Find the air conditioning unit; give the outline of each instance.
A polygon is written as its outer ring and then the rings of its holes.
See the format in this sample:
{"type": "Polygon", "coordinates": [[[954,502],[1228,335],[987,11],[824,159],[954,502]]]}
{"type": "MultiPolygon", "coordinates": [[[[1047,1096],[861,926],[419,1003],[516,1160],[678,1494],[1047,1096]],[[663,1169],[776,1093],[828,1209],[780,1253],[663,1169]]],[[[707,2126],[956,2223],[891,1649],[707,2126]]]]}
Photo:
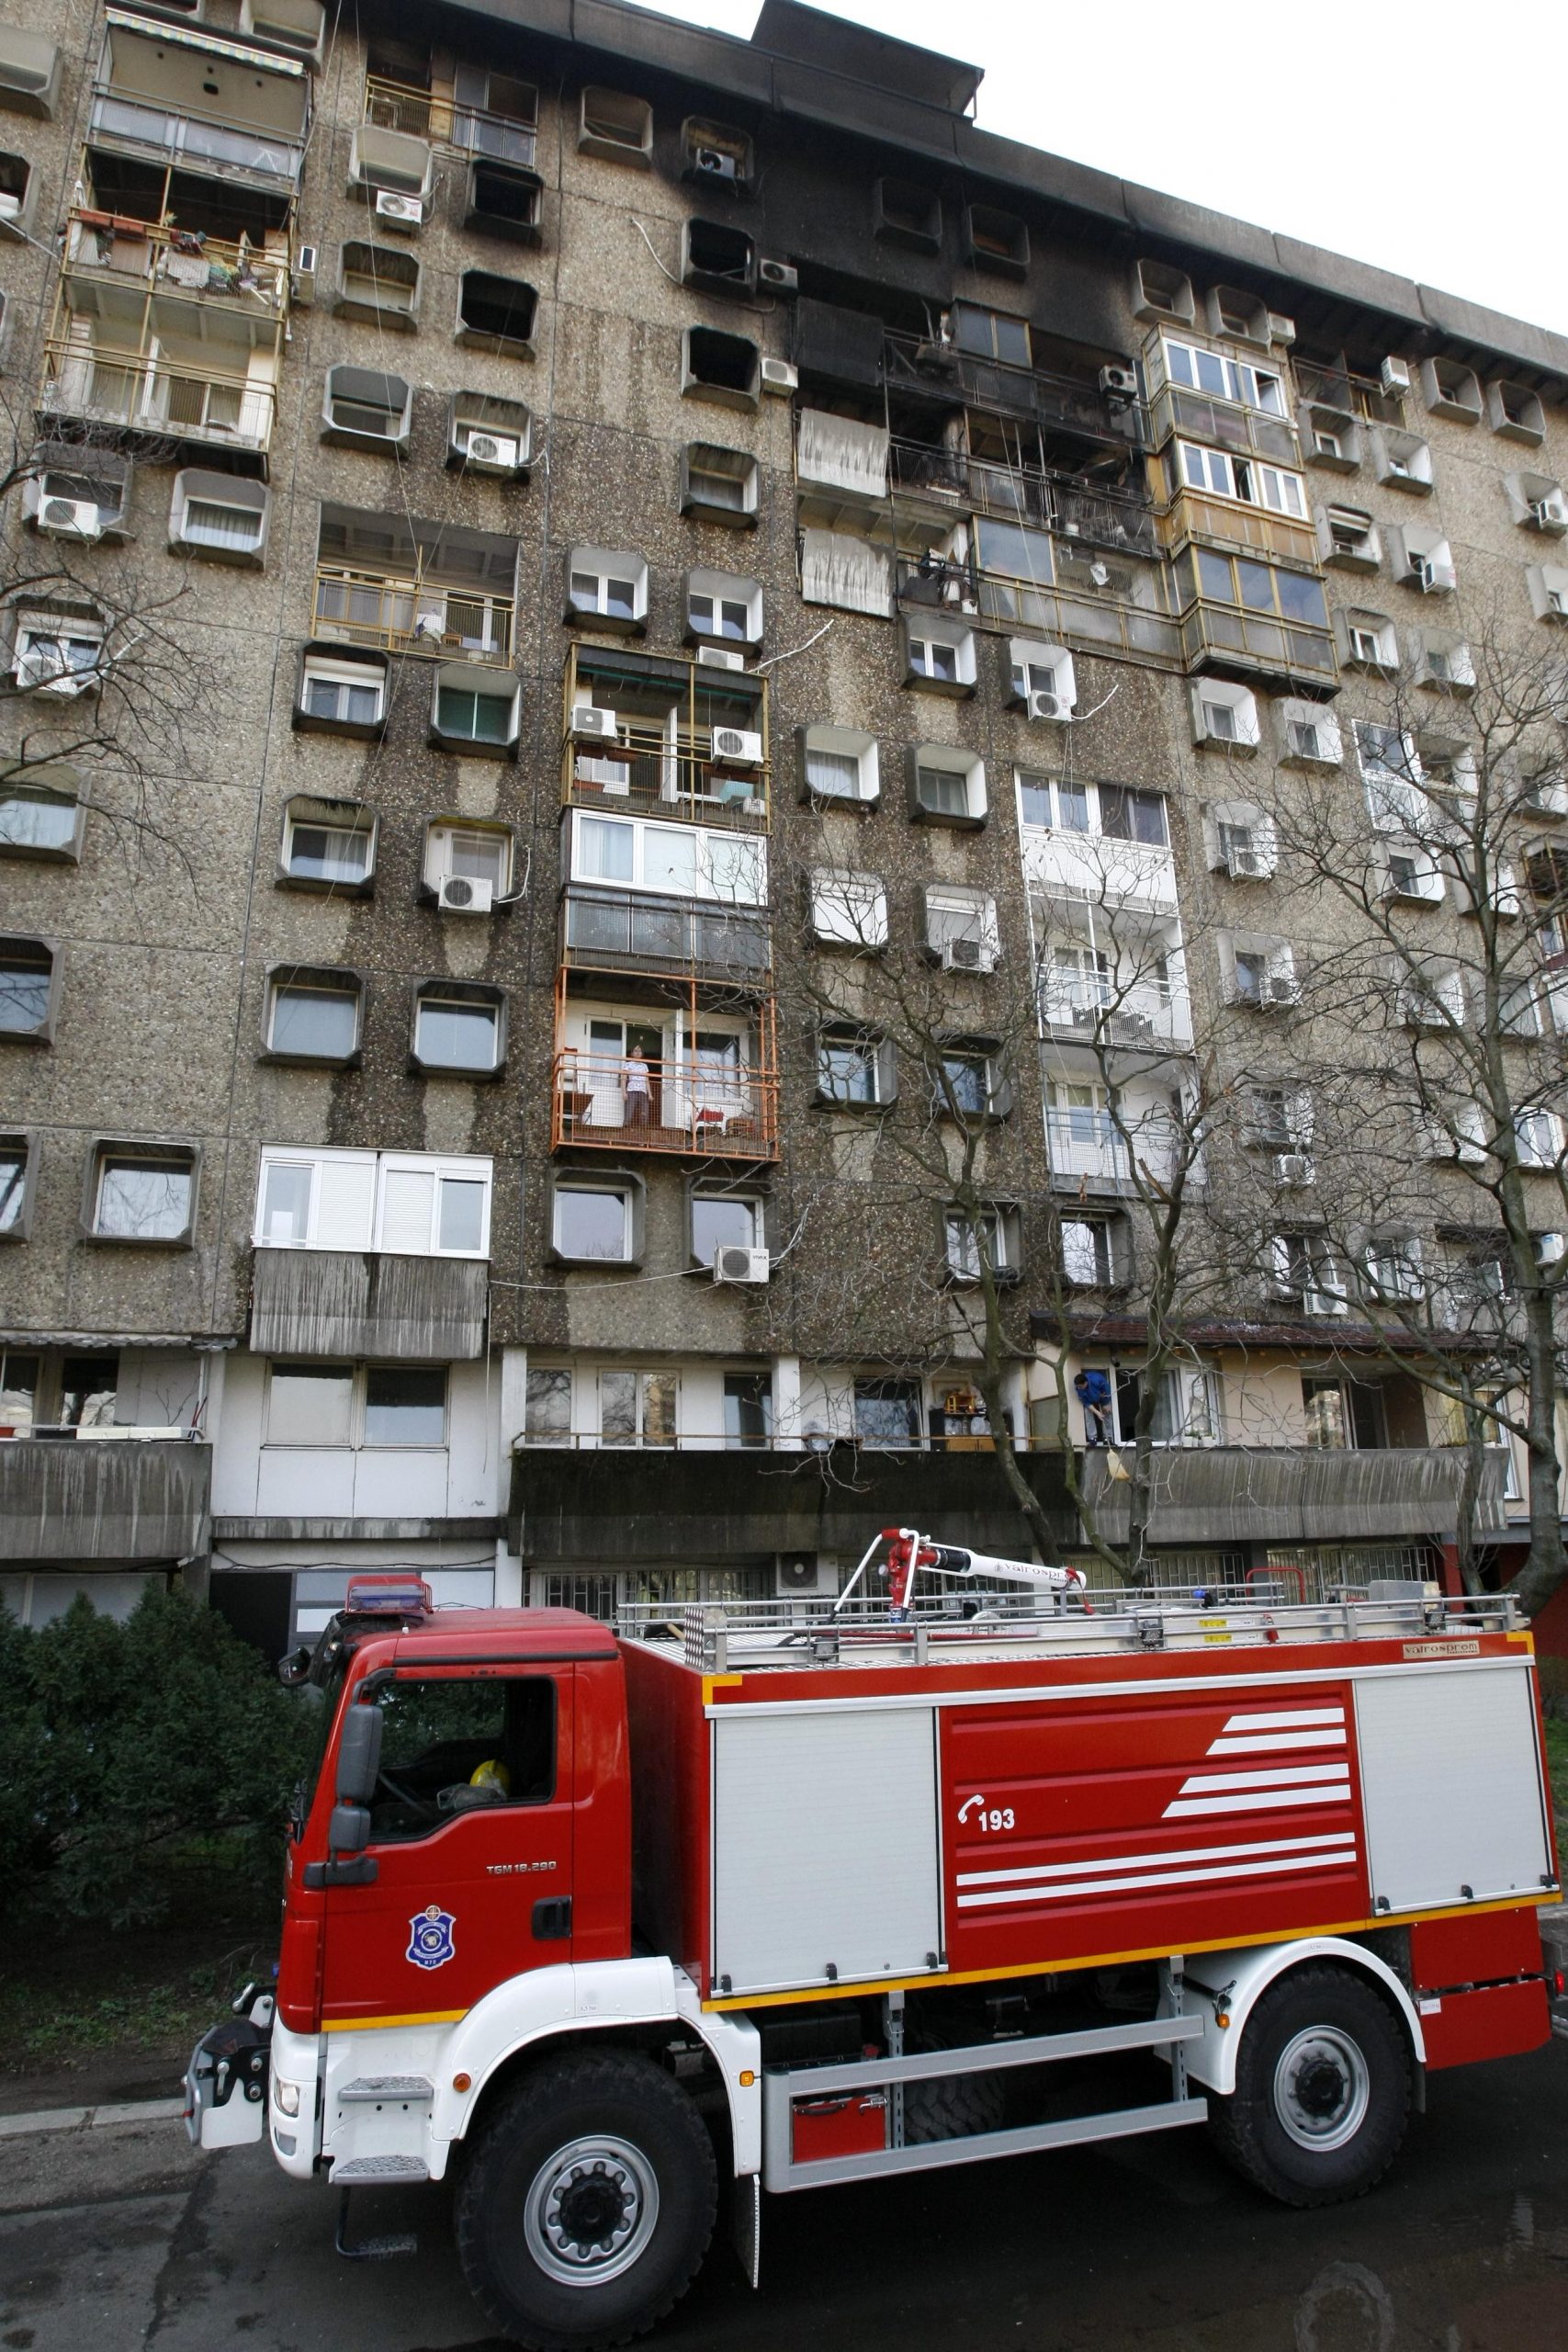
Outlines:
{"type": "Polygon", "coordinates": [[[1300,984],[1294,974],[1274,974],[1265,978],[1260,991],[1259,1001],[1262,1005],[1282,1007],[1297,1005],[1300,999],[1300,984]]]}
{"type": "Polygon", "coordinates": [[[29,652],[19,657],[15,667],[18,688],[51,693],[68,698],[77,696],[97,684],[96,673],[63,673],[52,671],[43,656],[29,652]]]}
{"type": "Polygon", "coordinates": [[[590,706],[578,706],[573,708],[570,719],[570,733],[577,738],[618,742],[618,721],[615,712],[590,706]]]}
{"type": "Polygon", "coordinates": [[[1568,510],[1560,492],[1555,492],[1543,499],[1531,503],[1531,514],[1536,527],[1547,531],[1558,531],[1568,526],[1568,510]]]}
{"type": "Polygon", "coordinates": [[[782,296],[795,297],[799,289],[798,273],[793,266],[776,258],[760,257],[758,264],[758,277],[761,285],[782,296]]]}
{"type": "Polygon", "coordinates": [[[697,649],[695,658],[696,665],[720,668],[729,671],[745,671],[745,656],[739,651],[726,648],[704,646],[697,649]]]}
{"type": "Polygon", "coordinates": [[[1412,379],[1408,364],[1401,358],[1391,356],[1383,358],[1380,369],[1380,383],[1382,390],[1388,394],[1410,392],[1412,387],[1412,379]]]}
{"type": "Polygon", "coordinates": [[[422,198],[389,190],[380,190],[376,194],[374,209],[378,217],[395,226],[414,229],[423,227],[424,220],[424,207],[422,198]]]}
{"type": "Polygon", "coordinates": [[[1286,1188],[1299,1188],[1312,1185],[1314,1180],[1314,1162],[1309,1155],[1298,1151],[1275,1156],[1273,1162],[1273,1175],[1276,1185],[1286,1188]]]}
{"type": "Polygon", "coordinates": [[[1027,701],[1027,715],[1032,720],[1055,720],[1065,716],[1064,707],[1060,697],[1053,692],[1042,690],[1030,693],[1027,701]]]}
{"type": "Polygon", "coordinates": [[[939,950],[939,962],[942,969],[989,974],[995,967],[995,952],[982,940],[959,937],[942,941],[939,950]]]}
{"type": "Polygon", "coordinates": [[[716,1248],[713,1262],[713,1277],[716,1283],[766,1283],[770,1273],[770,1253],[768,1249],[729,1245],[716,1248]]]}
{"type": "Polygon", "coordinates": [[[1323,1289],[1310,1288],[1303,1292],[1303,1307],[1305,1314],[1314,1317],[1336,1317],[1343,1311],[1345,1302],[1341,1293],[1323,1289]]]}
{"type": "Polygon", "coordinates": [[[464,452],[468,463],[502,471],[515,471],[521,458],[520,443],[515,439],[469,430],[464,452]]]}
{"type": "Polygon", "coordinates": [[[799,388],[799,371],[792,363],[765,356],[761,361],[761,379],[762,390],[779,396],[793,395],[799,388]]]}
{"type": "Polygon", "coordinates": [[[778,1589],[783,1596],[818,1591],[820,1588],[819,1564],[815,1555],[778,1555],[776,1567],[778,1589]]]}
{"type": "Polygon", "coordinates": [[[1560,1231],[1541,1232],[1537,1238],[1537,1256],[1540,1266],[1545,1267],[1559,1264],[1568,1253],[1568,1236],[1560,1231]]]}
{"type": "Polygon", "coordinates": [[[1293,345],[1296,337],[1296,325],[1294,320],[1283,314],[1269,312],[1267,316],[1270,343],[1287,348],[1293,345]]]}
{"type": "Polygon", "coordinates": [[[1412,555],[1409,560],[1409,577],[1424,594],[1433,592],[1438,584],[1436,568],[1428,559],[1419,555],[1412,555]]]}
{"type": "Polygon", "coordinates": [[[738,765],[760,765],[763,756],[762,738],[759,733],[727,728],[716,728],[712,734],[712,755],[714,760],[738,765]]]}
{"type": "Polygon", "coordinates": [[[65,537],[96,540],[103,533],[102,511],[96,503],[59,497],[45,497],[40,502],[36,520],[40,531],[65,537]]]}
{"type": "Polygon", "coordinates": [[[739,162],[736,156],[717,148],[698,144],[692,150],[691,169],[704,177],[734,185],[738,182],[739,175],[739,162]]]}
{"type": "Polygon", "coordinates": [[[1135,370],[1120,365],[1106,365],[1100,369],[1098,381],[1100,393],[1111,401],[1133,400],[1137,397],[1138,386],[1135,370]]]}
{"type": "Polygon", "coordinates": [[[292,276],[292,300],[301,307],[308,307],[314,302],[319,249],[315,244],[302,244],[298,251],[292,276]]]}
{"type": "Polygon", "coordinates": [[[1269,866],[1266,854],[1258,848],[1235,846],[1228,850],[1225,856],[1225,867],[1230,879],[1269,879],[1269,866]]]}
{"type": "Polygon", "coordinates": [[[438,889],[438,902],[442,911],[454,911],[468,914],[489,914],[493,908],[494,886],[491,879],[453,875],[443,877],[438,889]]]}

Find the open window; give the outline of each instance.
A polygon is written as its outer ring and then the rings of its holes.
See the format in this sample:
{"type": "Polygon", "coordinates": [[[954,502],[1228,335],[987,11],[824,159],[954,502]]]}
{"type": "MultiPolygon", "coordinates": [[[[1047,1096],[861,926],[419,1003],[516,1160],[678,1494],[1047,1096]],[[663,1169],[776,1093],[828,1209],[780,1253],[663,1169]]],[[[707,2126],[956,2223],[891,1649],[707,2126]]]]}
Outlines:
{"type": "Polygon", "coordinates": [[[1249,291],[1230,286],[1219,285],[1209,288],[1206,298],[1206,311],[1209,332],[1217,338],[1244,342],[1265,351],[1271,347],[1270,316],[1267,304],[1249,291]]]}
{"type": "Polygon", "coordinates": [[[1327,503],[1314,510],[1320,560],[1326,566],[1352,571],[1375,571],[1382,560],[1382,540],[1372,515],[1364,510],[1340,503],[1327,503]]]}
{"type": "Polygon", "coordinates": [[[989,892],[968,886],[945,882],[924,885],[921,899],[923,942],[928,956],[943,970],[985,976],[994,972],[1001,954],[996,901],[989,892]]]}
{"type": "Polygon", "coordinates": [[[367,897],[373,888],[378,823],[375,811],[359,801],[300,795],[290,798],[286,808],[277,880],[283,887],[336,896],[367,897]]]}
{"type": "Polygon", "coordinates": [[[459,283],[456,339],[466,346],[489,351],[499,356],[533,357],[537,300],[536,289],[526,282],[490,272],[471,270],[462,273],[459,283]]]}
{"type": "Polygon", "coordinates": [[[412,387],[399,375],[341,364],[328,369],[324,388],[322,440],[337,446],[375,449],[389,455],[406,450],[412,424],[412,387]]]}
{"type": "Polygon", "coordinates": [[[758,518],[759,472],[757,460],[748,453],[705,442],[688,444],[681,456],[680,512],[695,518],[739,528],[754,527],[758,518]]]}
{"type": "MultiPolygon", "coordinates": [[[[768,1250],[768,1200],[761,1194],[717,1188],[712,1177],[703,1177],[687,1186],[688,1254],[693,1265],[712,1272],[719,1250],[768,1250]]],[[[726,1376],[726,1419],[732,1442],[761,1442],[771,1421],[771,1387],[767,1374],[726,1376]],[[749,1423],[742,1400],[750,1397],[763,1409],[749,1423]]]]}
{"type": "Polygon", "coordinates": [[[187,468],[175,476],[170,514],[169,541],[172,550],[214,560],[259,569],[265,560],[270,512],[270,492],[265,484],[236,475],[187,468]]]}
{"type": "Polygon", "coordinates": [[[1539,395],[1528,387],[1507,379],[1496,379],[1487,384],[1485,395],[1487,418],[1495,434],[1534,447],[1540,447],[1545,437],[1545,412],[1539,395]]]}
{"type": "Polygon", "coordinates": [[[267,974],[264,1059],[278,1062],[342,1069],[356,1066],[360,1056],[364,988],[360,974],[342,967],[274,966],[267,974]]]}
{"type": "Polygon", "coordinates": [[[1151,259],[1135,260],[1132,266],[1131,299],[1134,317],[1144,324],[1176,324],[1190,328],[1196,323],[1196,306],[1191,281],[1185,273],[1172,266],[1151,259]]]}
{"type": "Polygon", "coordinates": [[[888,944],[889,928],[886,889],[880,876],[837,866],[812,867],[808,876],[808,912],[811,937],[815,945],[867,954],[880,952],[888,944]]]}
{"type": "Polygon", "coordinates": [[[757,581],[699,567],[686,572],[683,592],[686,633],[688,639],[739,647],[746,650],[755,650],[762,642],[763,622],[762,589],[757,581]]]}
{"type": "Polygon", "coordinates": [[[1532,470],[1517,470],[1504,477],[1512,519],[1522,526],[1557,538],[1568,532],[1568,499],[1560,481],[1554,477],[1532,470]]]}
{"type": "Polygon", "coordinates": [[[586,622],[598,628],[640,635],[645,628],[648,606],[649,571],[646,560],[634,552],[580,546],[572,548],[568,556],[566,620],[586,622]]]}
{"type": "Polygon", "coordinates": [[[1062,1278],[1065,1285],[1075,1290],[1107,1290],[1125,1287],[1132,1280],[1133,1261],[1131,1228],[1126,1216],[1119,1212],[1089,1213],[1075,1206],[1061,1212],[1059,1226],[1062,1278]]]}
{"type": "Polygon", "coordinates": [[[1386,676],[1396,673],[1399,664],[1399,650],[1394,624],[1387,616],[1369,609],[1350,607],[1335,612],[1334,624],[1341,666],[1386,676]]]}
{"type": "Polygon", "coordinates": [[[1274,1297],[1297,1304],[1305,1315],[1316,1317],[1340,1317],[1348,1312],[1348,1283],[1346,1271],[1322,1230],[1311,1229],[1280,1232],[1271,1238],[1269,1247],[1269,1286],[1274,1297]]]}
{"type": "Polygon", "coordinates": [[[1250,689],[1231,681],[1206,677],[1190,687],[1194,742],[1201,748],[1210,748],[1235,756],[1249,756],[1256,752],[1262,738],[1257,699],[1250,689]]]}
{"type": "Polygon", "coordinates": [[[1420,380],[1425,405],[1430,413],[1461,424],[1478,424],[1483,413],[1483,401],[1479,380],[1472,369],[1456,360],[1438,358],[1420,362],[1420,380]]]}
{"type": "Polygon", "coordinates": [[[1439,630],[1422,629],[1415,640],[1418,683],[1447,694],[1463,696],[1473,691],[1477,682],[1473,657],[1470,646],[1462,637],[1439,630]]]}
{"type": "Polygon", "coordinates": [[[874,808],[880,797],[878,748],[875,737],[863,732],[825,725],[810,725],[798,730],[802,799],[821,804],[874,808]]]}
{"type": "Polygon", "coordinates": [[[536,170],[491,160],[476,160],[469,168],[463,224],[466,230],[535,247],[541,242],[543,183],[536,170]]]}
{"type": "Polygon", "coordinates": [[[897,1069],[893,1042],[876,1029],[848,1021],[825,1023],[818,1033],[816,1102],[818,1106],[851,1111],[877,1111],[890,1106],[897,1097],[897,1069]]]}
{"type": "Polygon", "coordinates": [[[973,695],[977,678],[974,631],[963,624],[923,612],[904,616],[901,622],[905,664],[905,684],[957,697],[973,695]]]}
{"type": "Polygon", "coordinates": [[[1382,850],[1382,895],[1391,902],[1416,908],[1430,908],[1442,904],[1445,894],[1444,877],[1428,851],[1416,842],[1389,842],[1382,850]]]}
{"type": "Polygon", "coordinates": [[[492,394],[465,390],[452,394],[449,405],[446,465],[450,468],[521,482],[528,480],[531,454],[532,414],[526,404],[492,394]]]}
{"type": "Polygon", "coordinates": [[[471,822],[454,818],[435,820],[427,826],[423,870],[423,891],[446,912],[486,914],[510,893],[513,862],[513,839],[509,827],[471,822]]]}
{"type": "Polygon", "coordinates": [[[84,1221],[84,1237],[94,1241],[169,1248],[190,1247],[195,1223],[200,1153],[195,1146],[100,1138],[90,1150],[84,1221]]]}
{"type": "Polygon", "coordinates": [[[1450,541],[1435,529],[1406,525],[1400,527],[1396,535],[1398,546],[1396,573],[1404,584],[1428,595],[1451,593],[1456,585],[1456,571],[1450,541]]]}
{"type": "Polygon", "coordinates": [[[873,234],[879,242],[924,254],[937,254],[942,251],[942,220],[941,199],[929,183],[896,176],[882,176],[873,184],[873,234]]]}
{"type": "Polygon", "coordinates": [[[337,315],[398,332],[413,332],[417,325],[421,283],[421,266],[412,254],[404,250],[354,239],[342,245],[334,308],[337,315]]]}
{"type": "Polygon", "coordinates": [[[757,345],[750,339],[706,327],[687,327],[682,337],[682,394],[686,397],[696,398],[745,412],[754,412],[759,404],[761,387],[761,361],[757,345]]]}
{"type": "Polygon", "coordinates": [[[506,1004],[503,991],[490,986],[446,978],[423,983],[415,991],[410,1069],[421,1075],[452,1075],[475,1080],[499,1078],[504,1069],[506,1047],[506,1004]]]}
{"type": "Polygon", "coordinates": [[[58,1012],[61,963],[54,943],[43,938],[16,935],[0,938],[0,1042],[47,1046],[52,1044],[58,1012]]]}
{"type": "Polygon", "coordinates": [[[940,1057],[930,1066],[932,1115],[965,1125],[1000,1120],[1011,1114],[1015,1092],[1003,1063],[999,1042],[994,1038],[956,1035],[944,1041],[940,1057]]]}
{"type": "Polygon", "coordinates": [[[1220,937],[1221,961],[1228,1002],[1254,1012],[1274,1012],[1295,1006],[1300,1001],[1301,989],[1292,950],[1287,943],[1263,935],[1239,933],[1220,937]]]}
{"type": "Polygon", "coordinates": [[[993,1203],[984,1205],[974,1215],[950,1205],[943,1214],[944,1255],[949,1280],[961,1283],[980,1283],[987,1271],[994,1282],[1010,1283],[1022,1279],[1021,1214],[1016,1204],[993,1203]]]}
{"type": "Polygon", "coordinates": [[[15,612],[13,671],[17,689],[68,700],[100,689],[106,665],[104,625],[95,613],[84,607],[15,612]]]}
{"type": "Polygon", "coordinates": [[[578,151],[645,171],[652,168],[653,115],[650,104],[640,96],[596,86],[584,87],[580,99],[578,151]]]}
{"type": "Polygon", "coordinates": [[[0,855],[56,863],[79,862],[86,810],[77,770],[64,763],[40,763],[0,775],[0,855]]]}
{"type": "Polygon", "coordinates": [[[751,139],[739,128],[706,118],[694,117],[684,119],[680,133],[681,175],[710,192],[736,195],[751,193],[754,175],[754,155],[751,139]]]}
{"type": "Polygon", "coordinates": [[[1303,458],[1308,465],[1329,471],[1347,473],[1358,470],[1365,453],[1366,434],[1357,412],[1318,400],[1302,401],[1298,410],[1298,424],[1303,458]]]}
{"type": "Polygon", "coordinates": [[[1027,276],[1030,260],[1030,236],[1027,223],[1018,216],[987,205],[968,204],[964,209],[965,258],[972,268],[993,275],[1022,279],[1027,276]]]}
{"type": "Polygon", "coordinates": [[[976,830],[985,824],[988,811],[985,766],[980,757],[959,747],[926,743],[912,747],[909,755],[910,815],[914,821],[946,825],[962,830],[976,830]]]}
{"type": "Polygon", "coordinates": [[[434,747],[472,756],[515,757],[519,735],[521,688],[519,682],[507,683],[504,673],[487,675],[468,664],[445,663],[435,670],[428,739],[434,747]]]}
{"type": "Polygon", "coordinates": [[[694,219],[684,222],[682,234],[682,282],[702,292],[749,300],[755,291],[757,262],[755,243],[748,233],[730,223],[694,219]]]}
{"type": "Polygon", "coordinates": [[[370,652],[354,655],[307,649],[302,658],[293,724],[297,729],[337,734],[377,741],[385,730],[389,666],[386,657],[370,652]]]}
{"type": "Polygon", "coordinates": [[[1286,763],[1305,767],[1340,765],[1344,750],[1339,724],[1329,706],[1301,698],[1283,698],[1276,705],[1276,717],[1280,729],[1280,758],[1286,763]]]}

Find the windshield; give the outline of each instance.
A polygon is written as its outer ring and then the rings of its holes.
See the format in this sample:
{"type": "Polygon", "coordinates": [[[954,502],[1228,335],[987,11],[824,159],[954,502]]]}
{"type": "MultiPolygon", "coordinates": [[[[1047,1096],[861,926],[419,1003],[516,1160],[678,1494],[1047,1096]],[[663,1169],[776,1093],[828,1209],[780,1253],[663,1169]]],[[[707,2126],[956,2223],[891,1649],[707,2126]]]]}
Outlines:
{"type": "Polygon", "coordinates": [[[307,1679],[297,1687],[298,1698],[308,1722],[304,1767],[290,1809],[292,1835],[298,1841],[310,1810],[352,1654],[350,1647],[341,1642],[319,1645],[307,1679]]]}

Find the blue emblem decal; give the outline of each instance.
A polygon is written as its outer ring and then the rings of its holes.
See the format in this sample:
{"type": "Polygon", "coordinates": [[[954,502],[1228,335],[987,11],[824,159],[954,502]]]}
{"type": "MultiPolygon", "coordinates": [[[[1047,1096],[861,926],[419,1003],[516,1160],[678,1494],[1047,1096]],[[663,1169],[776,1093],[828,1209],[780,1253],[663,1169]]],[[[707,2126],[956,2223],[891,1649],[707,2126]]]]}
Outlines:
{"type": "Polygon", "coordinates": [[[411,1939],[406,1959],[425,1970],[437,1968],[455,1957],[453,1932],[456,1917],[433,1903],[411,1920],[411,1939]]]}

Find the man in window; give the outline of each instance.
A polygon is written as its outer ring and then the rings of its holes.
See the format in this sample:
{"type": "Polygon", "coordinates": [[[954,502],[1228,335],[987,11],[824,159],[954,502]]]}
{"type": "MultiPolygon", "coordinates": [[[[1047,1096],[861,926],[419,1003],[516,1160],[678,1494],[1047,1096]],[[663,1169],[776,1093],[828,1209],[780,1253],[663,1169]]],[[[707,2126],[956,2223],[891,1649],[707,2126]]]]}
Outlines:
{"type": "Polygon", "coordinates": [[[1073,1385],[1083,1413],[1086,1445],[1089,1447],[1108,1447],[1110,1443],[1109,1420],[1111,1404],[1111,1388],[1108,1373],[1099,1369],[1084,1369],[1076,1374],[1073,1385]]]}

